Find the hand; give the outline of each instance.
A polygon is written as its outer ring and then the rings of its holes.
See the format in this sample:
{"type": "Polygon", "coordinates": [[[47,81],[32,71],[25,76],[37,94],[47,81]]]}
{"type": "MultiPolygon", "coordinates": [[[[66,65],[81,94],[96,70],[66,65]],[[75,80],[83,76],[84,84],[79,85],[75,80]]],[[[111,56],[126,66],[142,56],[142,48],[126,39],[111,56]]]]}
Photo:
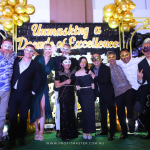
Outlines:
{"type": "Polygon", "coordinates": [[[71,79],[67,79],[65,82],[65,84],[70,84],[71,83],[71,79]]]}
{"type": "Polygon", "coordinates": [[[79,90],[80,90],[80,86],[76,86],[76,89],[79,90]]]}
{"type": "Polygon", "coordinates": [[[139,73],[139,68],[138,70],[137,77],[138,81],[141,81],[143,78],[143,68],[139,73]]]}
{"type": "Polygon", "coordinates": [[[90,70],[89,73],[93,79],[97,76],[90,70]]]}

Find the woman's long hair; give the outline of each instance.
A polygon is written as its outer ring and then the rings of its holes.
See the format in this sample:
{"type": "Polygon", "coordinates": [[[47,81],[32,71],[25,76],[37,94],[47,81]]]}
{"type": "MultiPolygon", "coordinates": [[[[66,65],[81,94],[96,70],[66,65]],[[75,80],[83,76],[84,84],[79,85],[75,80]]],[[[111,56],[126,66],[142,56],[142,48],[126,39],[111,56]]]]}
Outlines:
{"type": "Polygon", "coordinates": [[[78,62],[77,71],[81,69],[80,64],[82,59],[86,59],[87,62],[85,67],[84,68],[87,74],[89,71],[88,66],[88,62],[86,57],[83,56],[79,58],[78,62]]]}
{"type": "MultiPolygon", "coordinates": [[[[63,61],[67,59],[67,58],[63,56],[61,59],[61,67],[60,71],[64,72],[64,66],[62,65],[63,61]]],[[[69,70],[72,71],[71,66],[70,66],[69,70]]],[[[69,60],[71,60],[70,57],[69,60]]],[[[71,62],[72,64],[72,61],[71,62]]]]}

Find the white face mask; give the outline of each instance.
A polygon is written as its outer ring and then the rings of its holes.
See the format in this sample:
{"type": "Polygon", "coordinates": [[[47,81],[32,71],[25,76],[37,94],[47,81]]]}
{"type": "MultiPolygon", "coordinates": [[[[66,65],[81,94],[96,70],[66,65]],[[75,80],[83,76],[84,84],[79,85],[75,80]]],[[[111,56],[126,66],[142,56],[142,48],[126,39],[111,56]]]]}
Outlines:
{"type": "Polygon", "coordinates": [[[50,48],[45,48],[44,51],[47,52],[51,52],[53,50],[50,48]]]}
{"type": "Polygon", "coordinates": [[[64,47],[62,47],[62,51],[66,52],[66,53],[70,51],[70,48],[64,47]]]}
{"type": "Polygon", "coordinates": [[[68,65],[67,64],[71,65],[71,60],[67,59],[66,58],[63,62],[64,65],[68,65]]]}
{"type": "Polygon", "coordinates": [[[33,54],[34,52],[34,50],[30,48],[25,48],[26,53],[28,53],[33,54]]]}
{"type": "Polygon", "coordinates": [[[5,49],[12,50],[13,46],[8,44],[2,44],[3,48],[5,49]]]}

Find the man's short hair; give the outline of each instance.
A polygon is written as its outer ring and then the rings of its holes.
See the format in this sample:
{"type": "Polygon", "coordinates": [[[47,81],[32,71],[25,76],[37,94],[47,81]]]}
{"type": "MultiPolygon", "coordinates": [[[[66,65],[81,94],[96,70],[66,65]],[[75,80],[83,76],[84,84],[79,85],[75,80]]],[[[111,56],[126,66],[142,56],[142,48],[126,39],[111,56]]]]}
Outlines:
{"type": "Polygon", "coordinates": [[[35,47],[31,44],[27,44],[26,47],[28,46],[33,48],[35,51],[35,47]]]}
{"type": "Polygon", "coordinates": [[[106,55],[107,57],[112,54],[114,54],[116,56],[115,52],[112,51],[108,51],[106,55]]]}
{"type": "Polygon", "coordinates": [[[43,46],[45,47],[46,46],[50,46],[52,45],[48,43],[43,46]]]}
{"type": "Polygon", "coordinates": [[[128,51],[130,54],[130,50],[126,48],[122,48],[120,52],[124,51],[128,51]]]}
{"type": "Polygon", "coordinates": [[[7,38],[3,40],[2,43],[2,44],[6,41],[11,42],[13,44],[12,40],[8,38],[7,38]]]}

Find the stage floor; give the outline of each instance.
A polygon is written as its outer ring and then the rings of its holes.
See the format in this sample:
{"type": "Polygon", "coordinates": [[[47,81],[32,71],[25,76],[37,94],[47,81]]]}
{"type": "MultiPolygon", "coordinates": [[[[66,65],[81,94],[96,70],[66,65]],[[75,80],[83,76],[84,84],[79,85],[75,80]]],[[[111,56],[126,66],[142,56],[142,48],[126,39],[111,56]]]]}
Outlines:
{"type": "Polygon", "coordinates": [[[62,141],[60,138],[56,138],[56,132],[53,132],[49,133],[45,133],[44,136],[44,140],[42,141],[36,141],[32,138],[34,138],[34,134],[28,134],[26,137],[27,146],[20,146],[17,140],[16,145],[13,149],[14,150],[57,150],[92,150],[90,149],[97,150],[104,150],[102,149],[109,150],[149,150],[150,148],[150,139],[148,140],[146,140],[140,139],[140,135],[144,135],[146,133],[140,132],[139,135],[129,135],[127,139],[123,140],[120,140],[119,138],[121,133],[119,132],[118,131],[115,135],[115,140],[111,141],[109,141],[107,140],[108,136],[94,136],[96,134],[93,134],[93,137],[92,140],[86,140],[82,138],[82,135],[79,135],[79,137],[75,139],[73,139],[67,142],[62,141]]]}

